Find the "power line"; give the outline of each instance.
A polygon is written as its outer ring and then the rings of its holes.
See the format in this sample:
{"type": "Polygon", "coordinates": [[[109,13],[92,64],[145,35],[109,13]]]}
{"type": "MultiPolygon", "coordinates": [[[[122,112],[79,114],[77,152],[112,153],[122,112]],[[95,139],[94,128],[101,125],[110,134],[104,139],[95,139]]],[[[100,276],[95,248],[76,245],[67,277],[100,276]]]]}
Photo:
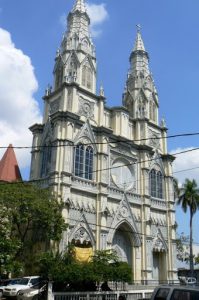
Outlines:
{"type": "MultiPolygon", "coordinates": [[[[132,146],[132,143],[136,142],[140,142],[150,140],[157,140],[175,138],[180,137],[184,137],[195,136],[199,135],[199,132],[195,132],[193,133],[183,133],[161,137],[159,136],[147,138],[137,139],[130,141],[126,141],[124,137],[124,139],[116,139],[105,142],[97,142],[83,143],[84,146],[91,145],[98,145],[109,144],[126,143],[132,146]]],[[[13,146],[10,148],[17,149],[31,149],[50,148],[69,147],[75,147],[75,145],[74,144],[60,145],[56,145],[48,144],[50,145],[31,146],[13,146]]],[[[9,147],[7,146],[0,146],[0,149],[6,149],[9,147]]],[[[73,143],[72,140],[71,143],[73,143]]],[[[62,142],[64,142],[63,140],[62,142]]]]}
{"type": "MultiPolygon", "coordinates": [[[[89,222],[87,222],[88,225],[97,227],[102,228],[106,228],[112,230],[124,232],[132,234],[133,233],[136,235],[137,235],[148,237],[153,238],[156,237],[152,235],[148,235],[144,233],[139,232],[132,232],[131,230],[117,228],[109,226],[106,225],[106,226],[93,223],[89,222]]],[[[68,220],[77,222],[79,221],[78,219],[68,218],[68,220]]],[[[163,239],[166,241],[168,241],[168,239],[163,239]]],[[[162,226],[164,226],[163,224],[162,226]]]]}
{"type": "MultiPolygon", "coordinates": [[[[94,170],[91,172],[89,173],[94,173],[111,170],[113,169],[117,169],[126,166],[130,166],[147,162],[158,160],[160,157],[159,155],[158,157],[145,160],[141,161],[132,162],[130,163],[117,166],[108,167],[108,168],[94,170]]],[[[63,174],[62,176],[56,175],[56,176],[48,178],[42,178],[30,180],[28,182],[32,183],[37,182],[51,180],[54,178],[55,179],[59,179],[63,178],[63,174]]],[[[174,156],[182,154],[189,152],[195,151],[199,150],[199,147],[198,147],[196,148],[195,148],[187,150],[177,152],[172,154],[174,156]]],[[[173,174],[178,173],[185,171],[189,171],[190,170],[199,168],[199,167],[195,167],[197,168],[186,169],[173,172],[173,174]]],[[[19,181],[17,182],[10,182],[12,183],[3,182],[3,184],[10,184],[23,183],[27,181],[19,181]]],[[[85,172],[83,172],[78,175],[86,175],[85,174],[85,172]]],[[[136,179],[135,182],[137,181],[136,179]]],[[[82,176],[78,176],[80,177],[82,176]]]]}

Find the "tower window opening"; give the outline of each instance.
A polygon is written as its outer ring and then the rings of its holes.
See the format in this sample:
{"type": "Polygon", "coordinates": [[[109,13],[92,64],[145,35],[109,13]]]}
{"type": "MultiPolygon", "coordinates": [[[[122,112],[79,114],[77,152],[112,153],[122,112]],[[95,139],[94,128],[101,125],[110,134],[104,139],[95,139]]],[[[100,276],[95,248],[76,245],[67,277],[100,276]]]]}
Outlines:
{"type": "Polygon", "coordinates": [[[154,169],[153,168],[150,172],[150,192],[151,196],[156,198],[163,199],[163,176],[161,172],[154,169]]]}
{"type": "Polygon", "coordinates": [[[93,179],[93,159],[94,157],[93,148],[90,146],[85,147],[83,144],[79,144],[75,147],[74,164],[74,170],[75,176],[76,176],[91,180],[93,179]]]}
{"type": "Polygon", "coordinates": [[[84,65],[82,69],[82,85],[89,89],[92,89],[92,71],[90,67],[91,66],[85,65],[84,65]]]}
{"type": "Polygon", "coordinates": [[[51,162],[52,150],[51,143],[46,143],[43,147],[42,153],[41,164],[41,177],[43,177],[47,175],[49,173],[50,169],[51,162]]]}
{"type": "Polygon", "coordinates": [[[63,69],[61,66],[57,71],[56,77],[55,88],[59,88],[61,86],[63,78],[63,69]]]}

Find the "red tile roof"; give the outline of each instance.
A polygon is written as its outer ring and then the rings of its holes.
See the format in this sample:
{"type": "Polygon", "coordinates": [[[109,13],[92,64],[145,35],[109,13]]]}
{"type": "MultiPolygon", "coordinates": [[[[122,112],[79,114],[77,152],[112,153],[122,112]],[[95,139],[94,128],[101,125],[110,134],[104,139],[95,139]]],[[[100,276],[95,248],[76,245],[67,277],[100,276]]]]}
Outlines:
{"type": "Polygon", "coordinates": [[[0,161],[0,181],[4,181],[11,182],[21,180],[21,175],[19,167],[17,161],[16,157],[12,144],[10,144],[7,149],[2,158],[0,161]]]}

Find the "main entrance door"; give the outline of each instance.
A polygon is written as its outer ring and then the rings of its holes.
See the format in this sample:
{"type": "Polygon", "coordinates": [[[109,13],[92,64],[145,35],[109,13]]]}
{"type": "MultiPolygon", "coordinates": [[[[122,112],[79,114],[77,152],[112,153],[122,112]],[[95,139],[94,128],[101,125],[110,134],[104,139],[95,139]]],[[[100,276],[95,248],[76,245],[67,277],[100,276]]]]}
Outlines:
{"type": "Polygon", "coordinates": [[[113,240],[113,248],[116,252],[120,260],[120,261],[127,262],[131,267],[132,265],[132,246],[130,240],[128,231],[123,228],[124,227],[119,227],[116,231],[113,240]]]}

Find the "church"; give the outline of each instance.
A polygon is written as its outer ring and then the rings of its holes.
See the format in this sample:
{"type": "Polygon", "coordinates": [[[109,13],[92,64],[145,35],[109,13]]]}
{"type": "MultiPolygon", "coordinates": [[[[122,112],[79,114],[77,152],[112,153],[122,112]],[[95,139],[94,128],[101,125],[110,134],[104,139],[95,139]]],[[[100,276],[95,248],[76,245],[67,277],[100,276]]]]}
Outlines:
{"type": "Polygon", "coordinates": [[[121,106],[107,107],[103,87],[96,91],[96,59],[95,48],[89,30],[90,19],[86,9],[85,0],[76,0],[67,18],[67,29],[57,52],[53,72],[54,83],[46,89],[44,99],[43,124],[35,124],[30,127],[33,137],[33,141],[30,180],[41,180],[43,186],[50,186],[64,204],[63,215],[68,226],[63,235],[60,245],[60,252],[64,250],[69,243],[75,246],[77,255],[81,261],[96,250],[114,249],[120,260],[128,263],[132,267],[133,281],[137,283],[142,282],[175,280],[177,275],[176,264],[176,229],[172,169],[172,163],[174,159],[167,151],[167,130],[165,120],[159,121],[158,116],[159,102],[158,95],[149,66],[149,55],[145,48],[141,33],[138,26],[133,50],[130,54],[130,66],[124,92],[121,98],[121,106]]]}

